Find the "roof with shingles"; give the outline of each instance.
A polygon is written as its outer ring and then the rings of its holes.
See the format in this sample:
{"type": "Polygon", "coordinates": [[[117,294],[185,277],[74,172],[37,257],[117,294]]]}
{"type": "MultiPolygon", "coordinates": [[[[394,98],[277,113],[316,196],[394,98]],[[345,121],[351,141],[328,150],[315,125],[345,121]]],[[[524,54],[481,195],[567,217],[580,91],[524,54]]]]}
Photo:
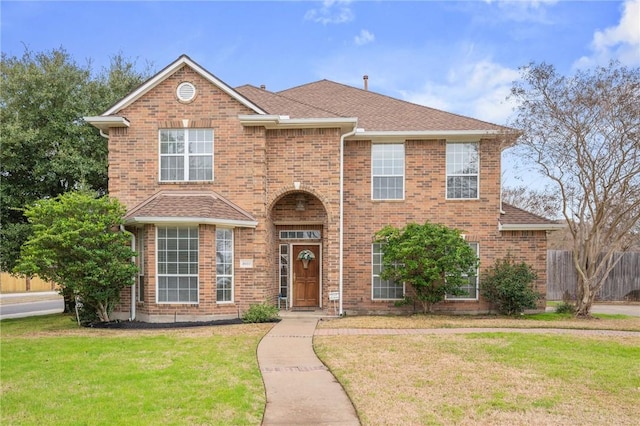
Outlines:
{"type": "Polygon", "coordinates": [[[235,223],[248,225],[257,221],[255,218],[240,208],[212,191],[202,192],[160,191],[129,211],[125,217],[126,222],[156,221],[160,219],[167,221],[171,219],[178,221],[189,219],[201,223],[235,223]]]}
{"type": "MultiPolygon", "coordinates": [[[[323,111],[327,111],[341,117],[358,117],[358,127],[363,128],[367,131],[425,131],[456,130],[474,130],[487,131],[506,130],[506,127],[412,103],[370,91],[353,87],[327,80],[322,80],[310,83],[281,91],[276,93],[283,100],[293,101],[312,106],[323,111]]],[[[259,100],[250,96],[256,93],[243,94],[259,105],[259,100]]],[[[268,113],[279,114],[274,109],[268,113]]]]}
{"type": "Polygon", "coordinates": [[[504,213],[500,215],[500,223],[503,225],[549,225],[554,228],[558,226],[557,222],[545,218],[511,205],[503,202],[502,205],[502,209],[504,213]]]}
{"type": "Polygon", "coordinates": [[[342,117],[336,114],[299,101],[290,99],[272,92],[250,85],[246,85],[235,88],[235,91],[250,100],[268,113],[276,115],[284,115],[293,118],[331,118],[342,117]]]}

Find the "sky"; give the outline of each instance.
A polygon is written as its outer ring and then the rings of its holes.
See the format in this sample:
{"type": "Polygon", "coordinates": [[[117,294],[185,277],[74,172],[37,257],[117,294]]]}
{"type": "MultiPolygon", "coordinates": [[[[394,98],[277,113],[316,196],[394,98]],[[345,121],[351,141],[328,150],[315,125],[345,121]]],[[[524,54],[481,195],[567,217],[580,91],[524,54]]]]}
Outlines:
{"type": "MultiPolygon", "coordinates": [[[[501,0],[447,1],[209,1],[183,2],[161,1],[2,1],[0,5],[0,46],[3,54],[20,57],[28,49],[38,53],[62,47],[82,66],[90,60],[94,71],[107,66],[111,57],[118,54],[137,61],[141,69],[148,64],[157,72],[184,53],[231,87],[249,84],[277,91],[323,79],[363,88],[363,75],[368,75],[369,90],[412,102],[500,124],[508,124],[514,105],[507,97],[514,81],[520,77],[519,68],[532,62],[552,64],[563,74],[607,63],[613,58],[628,66],[640,67],[640,0],[607,1],[501,0]]],[[[527,184],[535,178],[520,171],[507,152],[505,178],[510,185],[527,184]]]]}

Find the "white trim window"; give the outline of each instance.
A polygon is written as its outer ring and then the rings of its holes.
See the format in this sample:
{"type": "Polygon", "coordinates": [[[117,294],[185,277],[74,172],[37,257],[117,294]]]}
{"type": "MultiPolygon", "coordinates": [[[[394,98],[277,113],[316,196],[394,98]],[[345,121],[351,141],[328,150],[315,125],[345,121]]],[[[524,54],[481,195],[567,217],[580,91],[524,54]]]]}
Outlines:
{"type": "Polygon", "coordinates": [[[383,245],[379,243],[374,243],[372,246],[372,300],[399,300],[404,298],[404,284],[399,284],[390,280],[383,280],[380,276],[383,270],[383,245]]]}
{"type": "Polygon", "coordinates": [[[137,252],[136,261],[138,268],[138,277],[136,289],[137,290],[136,297],[136,302],[144,302],[145,287],[145,243],[146,245],[145,237],[146,233],[144,227],[143,227],[136,230],[136,248],[137,252]]]}
{"type": "Polygon", "coordinates": [[[286,298],[288,297],[289,277],[290,264],[289,259],[289,244],[281,244],[279,247],[279,297],[286,298]]]}
{"type": "Polygon", "coordinates": [[[447,143],[446,148],[446,199],[475,199],[479,198],[479,143],[447,143]]]}
{"type": "Polygon", "coordinates": [[[159,133],[160,171],[160,182],[186,181],[213,181],[213,129],[161,129],[159,133]]]}
{"type": "Polygon", "coordinates": [[[404,177],[405,151],[404,144],[373,144],[371,152],[372,188],[372,199],[377,200],[400,200],[404,199],[404,177]]]}
{"type": "MultiPolygon", "coordinates": [[[[475,276],[468,277],[468,283],[461,286],[461,290],[467,294],[459,295],[461,296],[446,295],[446,300],[478,300],[479,288],[479,281],[478,277],[479,271],[477,268],[475,276]]],[[[479,244],[476,242],[469,242],[468,244],[474,251],[479,259],[479,244]]]]}
{"type": "Polygon", "coordinates": [[[199,251],[199,228],[195,227],[157,227],[156,237],[157,280],[157,303],[198,303],[199,263],[198,259],[199,251]]]}
{"type": "Polygon", "coordinates": [[[234,253],[233,248],[233,230],[225,228],[216,228],[216,299],[218,303],[233,302],[234,298],[233,291],[233,283],[234,279],[233,270],[234,253]]]}

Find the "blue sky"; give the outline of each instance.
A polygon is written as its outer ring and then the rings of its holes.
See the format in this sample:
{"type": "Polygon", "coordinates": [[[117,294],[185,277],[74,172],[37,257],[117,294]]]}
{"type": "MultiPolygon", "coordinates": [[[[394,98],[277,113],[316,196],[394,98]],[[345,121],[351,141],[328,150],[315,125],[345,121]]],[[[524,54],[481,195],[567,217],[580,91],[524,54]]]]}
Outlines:
{"type": "Polygon", "coordinates": [[[110,57],[119,52],[143,65],[151,61],[154,70],[159,70],[184,53],[231,86],[265,84],[269,90],[276,91],[325,78],[361,88],[363,74],[369,75],[369,89],[387,95],[500,124],[506,123],[514,106],[505,99],[512,84],[519,76],[518,68],[532,61],[551,63],[564,74],[617,59],[628,66],[640,66],[640,0],[608,1],[557,1],[553,0],[489,1],[339,1],[223,2],[219,1],[175,2],[156,1],[18,2],[4,0],[0,3],[1,21],[1,51],[6,54],[20,56],[26,46],[36,52],[63,47],[82,65],[90,58],[95,69],[107,66],[110,57]]]}

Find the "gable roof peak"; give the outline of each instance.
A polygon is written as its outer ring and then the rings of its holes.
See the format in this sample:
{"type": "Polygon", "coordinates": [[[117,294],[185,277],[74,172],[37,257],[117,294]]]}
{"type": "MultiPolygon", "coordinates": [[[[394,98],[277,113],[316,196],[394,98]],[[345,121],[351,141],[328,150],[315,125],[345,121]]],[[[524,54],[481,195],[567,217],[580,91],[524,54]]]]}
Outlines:
{"type": "Polygon", "coordinates": [[[187,66],[224,92],[258,114],[265,114],[265,112],[252,102],[237,92],[231,87],[194,61],[187,54],[182,54],[177,59],[150,78],[145,82],[107,110],[100,116],[108,116],[113,115],[131,104],[179,70],[184,66],[187,66]]]}

